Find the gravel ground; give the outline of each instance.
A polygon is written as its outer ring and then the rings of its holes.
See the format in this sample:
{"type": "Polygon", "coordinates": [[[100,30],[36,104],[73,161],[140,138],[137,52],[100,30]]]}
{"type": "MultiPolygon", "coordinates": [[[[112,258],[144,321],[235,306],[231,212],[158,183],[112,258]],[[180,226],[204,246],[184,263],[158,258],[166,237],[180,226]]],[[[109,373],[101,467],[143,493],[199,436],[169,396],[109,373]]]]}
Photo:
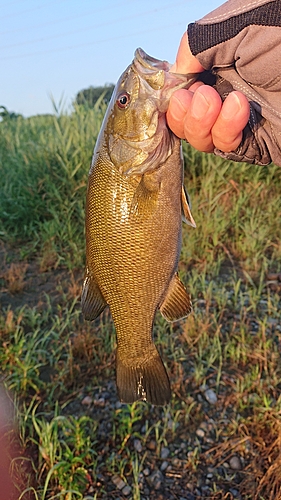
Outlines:
{"type": "MultiPolygon", "coordinates": [[[[154,407],[144,403],[135,406],[136,419],[132,418],[130,407],[119,403],[113,374],[115,361],[113,352],[107,362],[109,367],[106,375],[100,373],[97,386],[93,386],[86,369],[78,374],[82,381],[78,392],[67,394],[67,403],[63,411],[65,415],[79,416],[86,415],[96,422],[97,428],[94,447],[97,457],[95,469],[88,469],[88,483],[85,500],[95,499],[172,500],[193,500],[197,499],[222,500],[238,499],[243,500],[281,500],[281,479],[271,496],[270,487],[263,496],[255,496],[258,485],[269,469],[272,461],[281,467],[281,418],[279,424],[279,441],[274,442],[270,435],[267,442],[266,428],[263,434],[257,435],[251,412],[256,396],[254,392],[245,395],[245,412],[241,416],[237,411],[237,395],[234,389],[238,380],[243,380],[244,372],[237,367],[223,366],[218,386],[216,378],[217,374],[211,370],[203,386],[195,382],[192,360],[182,361],[183,383],[179,385],[176,373],[169,369],[174,394],[171,409],[154,407]],[[269,451],[269,457],[260,451],[267,447],[269,451]],[[279,453],[274,451],[273,446],[279,447],[279,453]],[[248,417],[249,427],[243,424],[248,417]]],[[[54,307],[59,303],[61,291],[69,288],[70,276],[64,269],[39,273],[34,263],[29,263],[25,273],[25,282],[21,291],[14,295],[2,286],[1,295],[2,306],[15,309],[24,303],[29,307],[45,308],[46,294],[50,294],[54,307]]],[[[259,305],[260,310],[265,309],[268,301],[268,293],[281,294],[281,274],[272,273],[267,276],[264,296],[259,305]]],[[[268,317],[268,326],[281,351],[281,327],[279,319],[268,317]]],[[[254,335],[258,328],[258,321],[254,312],[249,312],[247,321],[254,335]]],[[[226,312],[221,327],[222,336],[230,320],[239,321],[240,317],[226,312]]],[[[72,278],[79,292],[82,277],[81,273],[72,278]]],[[[196,306],[204,312],[206,305],[204,298],[199,298],[196,306]]],[[[272,407],[281,390],[275,387],[272,391],[272,407]]],[[[5,264],[0,270],[7,283],[7,269],[5,264]]]]}
{"type": "Polygon", "coordinates": [[[87,493],[90,497],[95,494],[101,499],[136,498],[132,496],[134,489],[130,458],[138,456],[138,462],[143,464],[138,476],[140,499],[168,499],[190,500],[201,499],[244,499],[239,490],[253,456],[251,447],[247,440],[236,439],[227,446],[225,433],[234,415],[231,406],[227,404],[227,392],[221,398],[212,387],[202,386],[190,403],[194,406],[194,421],[192,417],[186,426],[181,420],[175,425],[160,408],[152,407],[145,408],[142,417],[135,424],[123,450],[117,435],[113,442],[112,437],[114,433],[113,427],[117,425],[116,411],[126,411],[126,405],[122,405],[117,399],[114,381],[109,381],[103,388],[90,395],[85,393],[66,407],[65,412],[79,415],[83,412],[98,422],[96,450],[98,454],[97,470],[90,471],[91,479],[87,493]],[[163,443],[159,444],[153,436],[153,432],[147,432],[161,417],[166,420],[168,429],[163,443]],[[127,477],[123,478],[119,475],[110,473],[108,463],[114,456],[117,461],[125,460],[127,477]],[[243,454],[238,453],[242,447],[243,454]]]}

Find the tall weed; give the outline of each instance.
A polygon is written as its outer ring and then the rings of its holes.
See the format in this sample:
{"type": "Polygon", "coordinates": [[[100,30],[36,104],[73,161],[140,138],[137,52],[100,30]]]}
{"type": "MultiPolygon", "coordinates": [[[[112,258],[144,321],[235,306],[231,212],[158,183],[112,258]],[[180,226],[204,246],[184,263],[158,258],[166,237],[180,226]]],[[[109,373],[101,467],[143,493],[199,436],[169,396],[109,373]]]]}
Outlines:
{"type": "Polygon", "coordinates": [[[59,259],[70,265],[81,264],[83,254],[84,206],[87,178],[93,149],[101,124],[104,108],[86,109],[80,105],[69,115],[63,113],[52,116],[36,116],[26,119],[21,118],[3,121],[0,125],[0,235],[13,242],[28,243],[36,250],[51,249],[56,253],[59,259]]]}

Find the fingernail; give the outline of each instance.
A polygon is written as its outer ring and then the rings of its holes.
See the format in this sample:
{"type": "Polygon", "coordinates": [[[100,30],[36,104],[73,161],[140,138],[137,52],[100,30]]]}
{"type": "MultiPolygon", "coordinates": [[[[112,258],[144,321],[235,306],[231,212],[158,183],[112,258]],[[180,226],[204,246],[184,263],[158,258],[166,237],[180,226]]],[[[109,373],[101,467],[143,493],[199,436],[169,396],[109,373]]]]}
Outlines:
{"type": "Polygon", "coordinates": [[[230,93],[223,104],[221,112],[222,117],[227,120],[233,119],[238,112],[240,111],[241,107],[241,105],[239,99],[235,93],[233,92],[234,93],[230,93]]]}
{"type": "Polygon", "coordinates": [[[200,93],[202,92],[195,92],[194,96],[192,100],[191,109],[191,114],[194,118],[198,119],[202,119],[207,112],[209,108],[209,104],[205,97],[200,93]]]}

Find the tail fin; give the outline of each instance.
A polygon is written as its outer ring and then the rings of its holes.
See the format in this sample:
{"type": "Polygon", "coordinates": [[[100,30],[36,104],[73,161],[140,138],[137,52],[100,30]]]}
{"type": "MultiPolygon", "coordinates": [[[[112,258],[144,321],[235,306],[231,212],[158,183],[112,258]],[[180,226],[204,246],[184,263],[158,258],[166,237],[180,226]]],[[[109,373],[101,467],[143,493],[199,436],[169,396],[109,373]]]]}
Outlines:
{"type": "Polygon", "coordinates": [[[170,401],[171,393],[169,379],[165,368],[160,356],[155,346],[153,346],[153,352],[149,359],[144,358],[143,361],[139,358],[137,366],[127,364],[126,359],[120,356],[117,348],[117,388],[120,401],[126,403],[131,403],[138,400],[141,400],[149,402],[155,405],[165,405],[170,401]]]}

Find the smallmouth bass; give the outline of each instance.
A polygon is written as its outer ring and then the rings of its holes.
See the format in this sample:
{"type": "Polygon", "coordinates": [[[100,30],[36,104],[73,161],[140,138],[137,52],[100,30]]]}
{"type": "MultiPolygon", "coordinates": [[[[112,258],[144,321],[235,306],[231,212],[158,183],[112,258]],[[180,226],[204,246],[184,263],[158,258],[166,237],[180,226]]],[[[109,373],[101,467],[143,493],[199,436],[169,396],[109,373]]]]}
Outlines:
{"type": "Polygon", "coordinates": [[[88,320],[95,320],[108,304],[117,333],[116,375],[118,394],[122,402],[131,403],[137,400],[145,400],[156,405],[165,405],[170,399],[171,391],[167,373],[153,340],[152,330],[155,314],[158,309],[169,322],[188,316],[192,309],[191,299],[177,274],[177,269],[181,245],[181,228],[182,218],[195,228],[195,223],[190,211],[188,198],[183,186],[183,161],[181,151],[181,141],[168,128],[165,115],[171,94],[178,88],[186,88],[196,80],[194,75],[180,75],[169,73],[170,64],[150,57],[141,49],[137,49],[132,63],[121,76],[115,88],[105,116],[95,148],[89,173],[86,206],[86,268],[81,300],[84,317],[88,320]]]}

